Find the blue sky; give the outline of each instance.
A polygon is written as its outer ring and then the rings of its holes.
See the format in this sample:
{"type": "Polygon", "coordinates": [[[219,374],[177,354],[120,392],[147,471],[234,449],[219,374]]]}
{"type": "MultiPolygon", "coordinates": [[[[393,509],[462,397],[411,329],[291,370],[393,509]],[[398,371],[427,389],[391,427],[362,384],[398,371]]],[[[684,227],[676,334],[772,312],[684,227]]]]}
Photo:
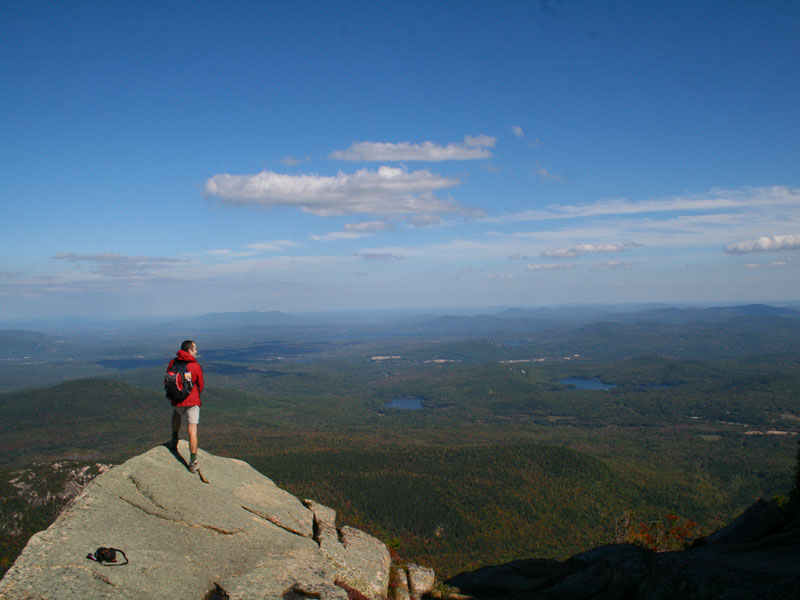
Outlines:
{"type": "Polygon", "coordinates": [[[70,315],[117,317],[220,311],[526,306],[566,303],[791,301],[800,299],[800,2],[572,2],[372,2],[3,2],[0,24],[0,154],[0,318],[70,315]]]}

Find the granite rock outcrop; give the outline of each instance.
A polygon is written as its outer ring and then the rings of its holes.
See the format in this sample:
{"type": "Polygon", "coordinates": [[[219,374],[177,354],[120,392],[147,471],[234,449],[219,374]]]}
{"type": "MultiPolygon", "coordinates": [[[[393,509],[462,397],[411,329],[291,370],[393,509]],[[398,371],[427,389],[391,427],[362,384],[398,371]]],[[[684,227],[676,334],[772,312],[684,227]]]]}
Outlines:
{"type": "Polygon", "coordinates": [[[183,456],[188,456],[187,442],[181,442],[177,453],[161,445],[131,459],[92,480],[47,530],[35,534],[0,583],[0,599],[159,599],[164,598],[199,599],[225,598],[229,600],[318,598],[322,600],[346,600],[352,589],[371,600],[384,600],[388,595],[391,561],[386,545],[364,532],[350,527],[336,528],[336,511],[307,499],[304,503],[240,460],[215,456],[201,450],[199,456],[206,483],[188,470],[183,456]],[[100,563],[86,558],[100,546],[123,550],[128,562],[100,563]]]}

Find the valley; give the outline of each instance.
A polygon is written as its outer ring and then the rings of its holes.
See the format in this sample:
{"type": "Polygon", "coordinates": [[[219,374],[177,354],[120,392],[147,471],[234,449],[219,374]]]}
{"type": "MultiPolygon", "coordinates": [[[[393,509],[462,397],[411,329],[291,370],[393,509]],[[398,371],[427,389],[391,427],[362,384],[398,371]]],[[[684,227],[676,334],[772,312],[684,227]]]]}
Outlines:
{"type": "MultiPolygon", "coordinates": [[[[612,539],[615,519],[628,512],[647,522],[672,514],[695,521],[708,533],[757,499],[786,493],[791,486],[800,422],[800,318],[792,313],[759,315],[727,308],[704,320],[669,311],[669,320],[637,319],[630,313],[603,322],[547,321],[495,318],[493,331],[483,318],[398,324],[357,324],[243,329],[238,340],[230,330],[199,326],[185,335],[198,340],[207,381],[200,428],[200,446],[212,453],[246,461],[290,492],[337,508],[341,521],[374,533],[410,560],[432,566],[442,575],[529,556],[563,557],[612,539]],[[399,397],[419,399],[414,410],[386,405],[399,397]],[[609,389],[581,389],[569,379],[600,381],[609,389]]],[[[143,330],[135,336],[105,336],[56,358],[41,337],[25,348],[30,358],[16,357],[6,340],[0,371],[0,481],[7,482],[22,469],[59,460],[116,463],[167,440],[170,408],[161,388],[164,366],[178,343],[143,330]]],[[[5,565],[42,520],[30,519],[17,535],[3,534],[5,565]]],[[[23,510],[8,484],[2,483],[3,515],[23,510]]]]}

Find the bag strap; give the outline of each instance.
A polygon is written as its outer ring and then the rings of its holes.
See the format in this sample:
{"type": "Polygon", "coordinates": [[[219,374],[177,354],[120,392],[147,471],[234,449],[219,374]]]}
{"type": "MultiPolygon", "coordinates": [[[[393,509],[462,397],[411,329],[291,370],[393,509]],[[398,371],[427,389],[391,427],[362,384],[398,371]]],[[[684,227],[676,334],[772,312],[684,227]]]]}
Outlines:
{"type": "Polygon", "coordinates": [[[116,548],[110,548],[100,548],[94,553],[89,553],[86,558],[97,562],[103,566],[123,566],[129,564],[129,560],[123,550],[116,548]],[[101,550],[111,550],[120,553],[124,557],[125,561],[124,563],[118,563],[115,561],[109,562],[102,560],[95,555],[101,550]]]}

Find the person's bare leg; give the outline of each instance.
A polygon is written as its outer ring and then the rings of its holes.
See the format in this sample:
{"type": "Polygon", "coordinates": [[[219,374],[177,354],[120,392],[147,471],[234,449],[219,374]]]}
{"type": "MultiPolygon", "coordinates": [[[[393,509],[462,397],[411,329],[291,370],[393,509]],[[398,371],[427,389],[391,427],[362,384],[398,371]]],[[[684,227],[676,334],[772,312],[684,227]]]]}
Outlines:
{"type": "Polygon", "coordinates": [[[187,427],[189,439],[190,451],[191,455],[196,455],[198,449],[197,424],[188,424],[187,427]]]}
{"type": "Polygon", "coordinates": [[[173,411],[172,422],[172,430],[175,435],[179,432],[181,423],[181,416],[177,412],[173,411]]]}

